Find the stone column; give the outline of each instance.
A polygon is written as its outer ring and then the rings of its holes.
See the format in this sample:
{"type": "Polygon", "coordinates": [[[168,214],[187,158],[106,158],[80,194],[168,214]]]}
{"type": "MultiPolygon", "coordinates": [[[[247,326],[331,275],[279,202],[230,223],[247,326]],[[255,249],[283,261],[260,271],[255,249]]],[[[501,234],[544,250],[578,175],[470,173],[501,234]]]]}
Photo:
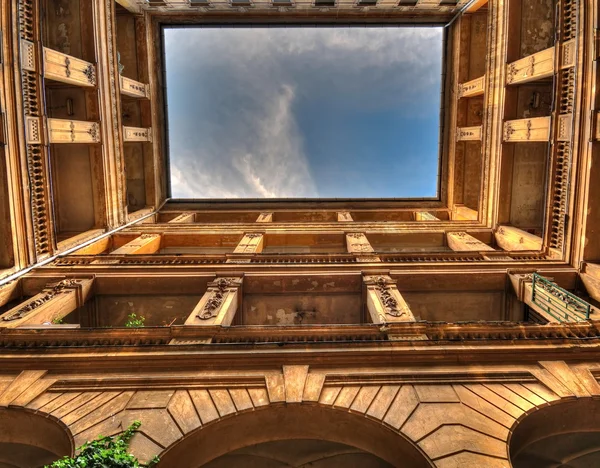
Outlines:
{"type": "Polygon", "coordinates": [[[0,316],[0,327],[14,328],[22,326],[47,325],[63,318],[85,303],[91,295],[93,279],[80,279],[68,278],[49,284],[38,294],[0,316]]]}
{"type": "Polygon", "coordinates": [[[387,275],[379,275],[375,276],[363,276],[363,283],[366,288],[366,296],[367,308],[370,316],[373,323],[380,324],[402,322],[414,322],[415,319],[408,305],[401,295],[397,288],[396,283],[392,278],[387,275]]]}

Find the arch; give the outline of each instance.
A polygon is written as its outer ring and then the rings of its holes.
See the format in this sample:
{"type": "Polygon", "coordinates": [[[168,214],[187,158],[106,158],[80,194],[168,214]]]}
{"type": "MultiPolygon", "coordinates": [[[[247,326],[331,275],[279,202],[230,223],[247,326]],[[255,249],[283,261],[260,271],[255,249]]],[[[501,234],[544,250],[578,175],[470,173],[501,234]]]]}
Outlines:
{"type": "Polygon", "coordinates": [[[67,427],[57,419],[44,413],[35,412],[22,408],[0,408],[0,468],[35,468],[44,466],[66,455],[72,455],[74,449],[72,436],[67,427]]]}
{"type": "Polygon", "coordinates": [[[161,456],[160,467],[198,468],[217,458],[242,448],[275,441],[294,440],[302,439],[327,441],[351,447],[380,459],[395,467],[410,468],[430,468],[434,466],[418,447],[403,436],[382,424],[361,415],[329,408],[319,405],[297,404],[299,405],[274,405],[224,418],[192,432],[166,450],[161,456]]]}
{"type": "Polygon", "coordinates": [[[580,398],[575,400],[559,401],[526,414],[515,423],[509,443],[509,451],[511,463],[514,468],[545,468],[549,466],[561,468],[585,468],[593,466],[600,466],[600,400],[589,398],[580,398]]]}

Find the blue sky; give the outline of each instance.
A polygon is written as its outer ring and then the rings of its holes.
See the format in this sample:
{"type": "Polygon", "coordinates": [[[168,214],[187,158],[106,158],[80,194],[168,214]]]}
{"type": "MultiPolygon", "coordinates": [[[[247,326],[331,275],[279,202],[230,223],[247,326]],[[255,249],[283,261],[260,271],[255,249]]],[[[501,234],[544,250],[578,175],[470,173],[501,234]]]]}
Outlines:
{"type": "Polygon", "coordinates": [[[320,28],[302,27],[298,28],[169,28],[165,31],[171,184],[172,198],[270,198],[325,197],[330,198],[435,197],[437,188],[442,28],[360,27],[320,28]]]}

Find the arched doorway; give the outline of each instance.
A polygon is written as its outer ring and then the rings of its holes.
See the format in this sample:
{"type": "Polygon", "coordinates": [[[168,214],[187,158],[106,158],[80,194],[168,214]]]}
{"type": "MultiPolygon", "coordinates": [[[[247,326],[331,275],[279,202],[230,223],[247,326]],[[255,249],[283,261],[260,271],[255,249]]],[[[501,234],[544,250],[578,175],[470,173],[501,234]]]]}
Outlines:
{"type": "Polygon", "coordinates": [[[226,418],[191,433],[161,455],[160,468],[214,468],[243,466],[248,467],[258,466],[273,468],[284,466],[301,466],[311,461],[315,463],[311,467],[363,466],[369,468],[399,467],[404,468],[432,468],[432,464],[417,446],[398,433],[364,416],[315,405],[300,405],[276,405],[226,418]],[[257,457],[263,462],[255,465],[249,463],[257,461],[257,457]],[[236,461],[245,461],[237,466],[236,461]],[[283,455],[281,450],[289,452],[283,455]],[[358,463],[350,463],[349,459],[358,463]]]}
{"type": "Polygon", "coordinates": [[[0,412],[0,468],[37,468],[42,467],[66,455],[71,455],[73,451],[72,439],[66,427],[56,420],[43,415],[34,413],[24,409],[2,408],[0,412]]]}
{"type": "Polygon", "coordinates": [[[394,468],[391,464],[372,454],[348,445],[323,440],[307,439],[293,439],[260,443],[239,449],[221,456],[204,465],[204,468],[287,468],[291,467],[298,468],[345,468],[350,467],[373,468],[394,468]]]}
{"type": "Polygon", "coordinates": [[[513,430],[510,442],[510,458],[514,468],[586,468],[600,466],[600,400],[588,398],[562,402],[536,410],[522,419],[513,430]]]}

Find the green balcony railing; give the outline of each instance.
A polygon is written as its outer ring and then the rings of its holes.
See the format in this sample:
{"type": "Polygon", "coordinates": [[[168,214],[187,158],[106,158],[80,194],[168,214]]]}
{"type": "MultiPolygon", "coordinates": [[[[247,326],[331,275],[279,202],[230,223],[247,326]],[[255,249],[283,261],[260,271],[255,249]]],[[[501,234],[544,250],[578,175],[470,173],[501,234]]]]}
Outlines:
{"type": "Polygon", "coordinates": [[[532,302],[537,305],[553,318],[560,322],[576,322],[588,320],[591,312],[591,305],[587,302],[562,288],[537,273],[533,273],[532,298],[532,302]]]}

